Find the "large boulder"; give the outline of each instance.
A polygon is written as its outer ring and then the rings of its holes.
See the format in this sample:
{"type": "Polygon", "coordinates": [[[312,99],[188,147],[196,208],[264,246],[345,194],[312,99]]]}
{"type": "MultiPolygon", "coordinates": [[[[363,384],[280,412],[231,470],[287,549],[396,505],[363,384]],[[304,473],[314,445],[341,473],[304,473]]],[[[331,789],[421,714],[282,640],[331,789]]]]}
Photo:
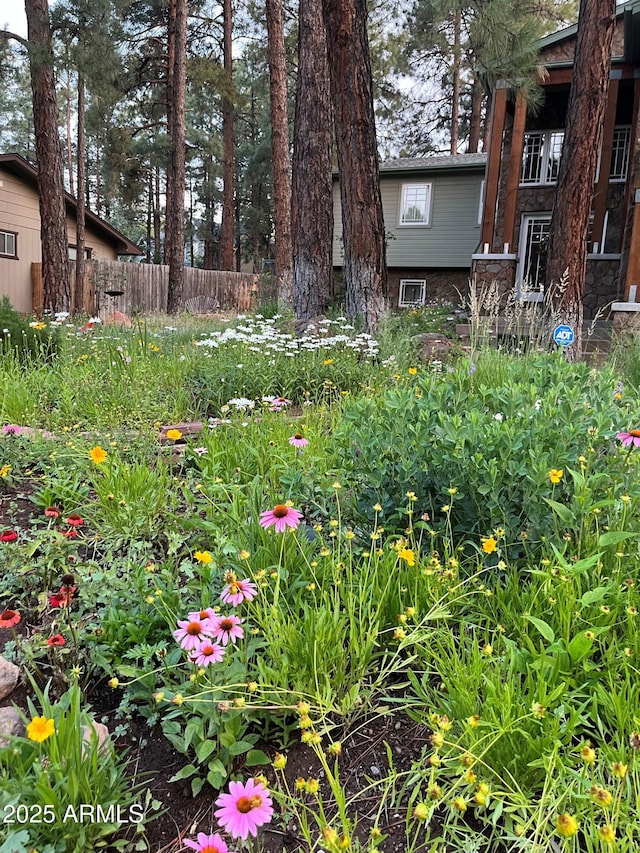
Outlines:
{"type": "Polygon", "coordinates": [[[11,694],[17,685],[20,673],[19,667],[0,656],[0,701],[11,694]]]}

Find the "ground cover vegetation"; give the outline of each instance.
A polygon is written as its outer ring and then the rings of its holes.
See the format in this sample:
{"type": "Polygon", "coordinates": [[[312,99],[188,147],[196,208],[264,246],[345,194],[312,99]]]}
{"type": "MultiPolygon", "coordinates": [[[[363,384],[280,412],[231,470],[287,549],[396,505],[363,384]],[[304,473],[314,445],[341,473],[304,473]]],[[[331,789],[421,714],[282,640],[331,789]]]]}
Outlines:
{"type": "Polygon", "coordinates": [[[182,759],[171,780],[213,804],[170,848],[224,852],[250,846],[267,850],[634,851],[640,843],[638,564],[639,560],[640,348],[626,340],[601,367],[569,363],[557,352],[506,353],[489,347],[458,352],[446,362],[419,363],[416,333],[451,318],[450,308],[431,308],[390,319],[375,340],[333,316],[298,339],[290,318],[270,313],[234,318],[143,321],[130,330],[56,320],[21,324],[5,307],[1,372],[0,638],[4,656],[22,666],[27,685],[23,734],[0,745],[0,851],[52,853],[106,849],[153,850],[153,818],[166,804],[150,795],[147,777],[113,746],[135,720],[166,738],[182,759]],[[388,748],[385,765],[360,778],[357,792],[342,763],[370,721],[404,716],[422,727],[424,738],[404,744],[406,762],[388,748]],[[91,727],[105,697],[118,705],[118,725],[102,743],[91,727]],[[292,777],[287,763],[297,750],[309,751],[316,773],[292,777]],[[91,805],[99,819],[80,820],[80,804],[91,805]]]}

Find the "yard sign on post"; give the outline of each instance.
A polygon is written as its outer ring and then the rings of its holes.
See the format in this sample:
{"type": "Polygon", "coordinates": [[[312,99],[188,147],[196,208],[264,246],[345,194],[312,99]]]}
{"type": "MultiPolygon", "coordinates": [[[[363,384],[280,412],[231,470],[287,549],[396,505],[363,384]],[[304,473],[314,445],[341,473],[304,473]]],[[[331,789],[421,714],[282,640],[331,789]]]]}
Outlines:
{"type": "Polygon", "coordinates": [[[570,326],[562,324],[557,326],[554,330],[553,337],[555,343],[560,346],[567,347],[573,343],[575,338],[575,334],[573,329],[570,326]]]}

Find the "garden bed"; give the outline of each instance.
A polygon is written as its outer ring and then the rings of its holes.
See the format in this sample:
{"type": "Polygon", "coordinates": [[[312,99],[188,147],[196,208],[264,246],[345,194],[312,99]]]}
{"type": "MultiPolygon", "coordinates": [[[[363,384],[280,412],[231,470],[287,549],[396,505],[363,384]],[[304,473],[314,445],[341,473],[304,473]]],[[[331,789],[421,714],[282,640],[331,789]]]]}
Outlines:
{"type": "Polygon", "coordinates": [[[52,338],[25,357],[9,351],[0,361],[5,389],[0,414],[0,640],[5,658],[20,667],[22,682],[3,702],[23,709],[23,731],[0,750],[0,809],[15,819],[0,826],[1,853],[89,853],[96,849],[164,851],[248,846],[242,827],[258,832],[258,848],[267,851],[537,851],[634,851],[640,846],[639,693],[637,676],[640,543],[639,410],[634,353],[596,369],[567,364],[560,353],[447,352],[447,361],[421,362],[416,327],[384,329],[379,343],[359,334],[343,319],[326,321],[324,329],[297,339],[287,318],[242,318],[216,327],[93,329],[89,335],[63,325],[34,330],[52,338]],[[72,819],[83,802],[94,818],[72,819]]]}

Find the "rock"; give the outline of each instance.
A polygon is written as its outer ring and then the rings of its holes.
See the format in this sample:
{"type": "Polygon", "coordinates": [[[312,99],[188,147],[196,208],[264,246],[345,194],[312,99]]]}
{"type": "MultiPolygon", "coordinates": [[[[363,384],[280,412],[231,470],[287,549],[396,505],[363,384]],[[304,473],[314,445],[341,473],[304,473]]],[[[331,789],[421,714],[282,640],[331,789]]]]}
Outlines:
{"type": "Polygon", "coordinates": [[[98,751],[101,752],[108,750],[110,742],[110,734],[106,725],[93,721],[88,725],[82,726],[82,736],[83,742],[90,746],[92,738],[92,732],[95,732],[98,738],[98,751]]]}
{"type": "Polygon", "coordinates": [[[111,325],[125,327],[132,327],[132,322],[130,318],[125,314],[119,311],[115,311],[105,319],[104,322],[105,325],[111,325]]]}
{"type": "Polygon", "coordinates": [[[0,747],[7,746],[13,737],[23,736],[26,730],[24,723],[17,709],[11,706],[0,708],[0,747]]]}
{"type": "Polygon", "coordinates": [[[429,362],[435,360],[443,361],[450,352],[453,346],[453,342],[444,336],[436,333],[428,333],[416,337],[422,345],[420,356],[423,361],[429,362]]]}
{"type": "Polygon", "coordinates": [[[17,684],[20,672],[20,668],[0,656],[0,700],[4,699],[12,693],[17,684]]]}

